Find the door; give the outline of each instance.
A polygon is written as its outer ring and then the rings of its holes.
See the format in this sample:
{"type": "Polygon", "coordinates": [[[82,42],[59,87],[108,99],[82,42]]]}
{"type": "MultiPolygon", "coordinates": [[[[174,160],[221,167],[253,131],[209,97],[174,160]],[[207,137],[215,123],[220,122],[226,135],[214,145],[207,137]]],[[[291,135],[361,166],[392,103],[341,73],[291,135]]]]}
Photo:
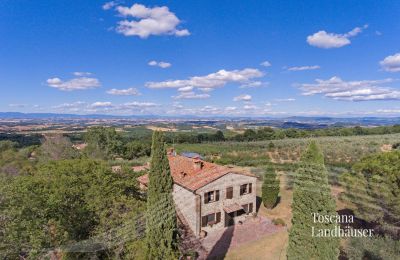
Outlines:
{"type": "Polygon", "coordinates": [[[234,225],[234,212],[230,213],[225,213],[225,227],[234,225]]]}

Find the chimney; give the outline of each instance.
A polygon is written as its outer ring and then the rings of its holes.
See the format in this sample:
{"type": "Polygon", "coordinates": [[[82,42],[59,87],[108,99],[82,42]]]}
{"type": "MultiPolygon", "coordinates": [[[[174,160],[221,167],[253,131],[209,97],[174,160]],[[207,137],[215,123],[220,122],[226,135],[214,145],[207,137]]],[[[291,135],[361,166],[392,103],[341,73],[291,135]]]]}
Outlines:
{"type": "Polygon", "coordinates": [[[168,148],[167,153],[167,155],[174,156],[176,156],[176,152],[174,148],[168,148]]]}
{"type": "Polygon", "coordinates": [[[193,165],[193,166],[196,171],[201,170],[203,166],[203,162],[199,159],[195,159],[193,165]]]}

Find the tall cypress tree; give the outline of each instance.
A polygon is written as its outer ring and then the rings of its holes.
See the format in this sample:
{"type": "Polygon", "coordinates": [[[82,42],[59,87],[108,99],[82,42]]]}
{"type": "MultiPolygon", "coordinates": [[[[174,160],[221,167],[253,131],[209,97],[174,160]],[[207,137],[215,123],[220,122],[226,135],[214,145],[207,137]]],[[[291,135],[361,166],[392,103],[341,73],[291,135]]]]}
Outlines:
{"type": "Polygon", "coordinates": [[[275,205],[277,201],[279,193],[280,187],[280,183],[276,173],[273,167],[268,167],[265,173],[263,178],[262,191],[262,200],[265,207],[269,208],[273,208],[275,205]]]}
{"type": "Polygon", "coordinates": [[[172,195],[173,189],[173,180],[171,174],[162,132],[156,131],[153,134],[152,146],[151,165],[149,176],[149,181],[147,197],[146,228],[146,233],[147,259],[177,259],[177,221],[174,203],[172,195]]]}
{"type": "Polygon", "coordinates": [[[335,229],[335,223],[314,223],[313,213],[317,213],[321,215],[336,215],[335,204],[330,192],[330,187],[328,183],[328,174],[324,164],[324,158],[315,142],[311,142],[303,155],[295,177],[292,207],[292,226],[289,232],[289,242],[287,254],[288,259],[338,259],[339,249],[339,238],[335,237],[312,237],[312,226],[315,230],[324,229],[335,229]]]}

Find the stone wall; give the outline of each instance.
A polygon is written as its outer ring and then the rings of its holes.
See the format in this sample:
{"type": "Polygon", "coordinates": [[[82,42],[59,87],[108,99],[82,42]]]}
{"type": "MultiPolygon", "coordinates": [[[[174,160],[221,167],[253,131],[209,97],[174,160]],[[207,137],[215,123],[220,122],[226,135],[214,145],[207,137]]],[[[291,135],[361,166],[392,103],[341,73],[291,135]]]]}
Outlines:
{"type": "MultiPolygon", "coordinates": [[[[203,187],[196,191],[196,194],[200,195],[201,203],[200,213],[199,220],[200,222],[201,217],[209,214],[214,213],[221,212],[221,221],[218,223],[211,226],[203,227],[200,229],[207,232],[211,232],[216,229],[223,228],[225,225],[225,216],[224,207],[237,203],[238,205],[242,205],[246,204],[253,203],[253,212],[256,212],[256,177],[252,177],[244,175],[232,173],[226,175],[203,187]],[[219,190],[219,201],[212,202],[204,204],[204,192],[214,191],[215,190],[219,190]],[[240,196],[240,185],[249,183],[252,183],[252,193],[240,196]],[[233,187],[233,199],[226,199],[226,187],[233,187]]],[[[235,218],[235,223],[242,221],[249,216],[245,214],[235,218]]]]}
{"type": "Polygon", "coordinates": [[[196,199],[197,195],[186,189],[174,183],[173,190],[173,197],[177,210],[184,217],[186,222],[195,235],[198,235],[198,228],[200,224],[199,221],[199,212],[198,214],[199,209],[196,208],[197,202],[196,204],[196,199]]]}

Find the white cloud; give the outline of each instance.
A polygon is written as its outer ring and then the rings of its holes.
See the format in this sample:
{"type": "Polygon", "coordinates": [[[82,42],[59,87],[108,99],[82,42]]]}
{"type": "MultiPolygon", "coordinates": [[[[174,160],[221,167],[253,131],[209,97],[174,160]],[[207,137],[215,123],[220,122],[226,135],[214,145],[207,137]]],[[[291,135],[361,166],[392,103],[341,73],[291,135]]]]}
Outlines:
{"type": "Polygon", "coordinates": [[[375,111],[378,113],[387,114],[396,114],[400,113],[400,109],[379,109],[375,111]]]}
{"type": "Polygon", "coordinates": [[[169,8],[165,6],[150,8],[140,4],[134,4],[130,7],[119,6],[115,8],[119,14],[124,17],[131,17],[134,19],[130,20],[126,19],[118,22],[117,32],[127,36],[137,36],[141,38],[146,38],[152,35],[174,35],[179,37],[191,35],[187,29],[178,29],[177,26],[182,22],[174,13],[169,11],[169,8]]]}
{"type": "Polygon", "coordinates": [[[76,76],[80,77],[85,76],[89,76],[93,74],[89,72],[73,72],[73,75],[76,76]]]}
{"type": "Polygon", "coordinates": [[[233,98],[233,101],[250,101],[252,100],[252,96],[247,94],[242,94],[244,95],[240,95],[233,98]]]}
{"type": "Polygon", "coordinates": [[[70,80],[64,81],[57,77],[47,79],[46,83],[47,82],[48,86],[61,90],[65,91],[82,90],[96,88],[100,86],[100,82],[97,78],[87,77],[82,77],[84,76],[80,77],[74,78],[70,80]]]}
{"type": "Polygon", "coordinates": [[[244,104],[243,109],[248,110],[253,110],[257,109],[257,106],[256,106],[252,104],[247,104],[249,105],[245,105],[244,104]]]}
{"type": "Polygon", "coordinates": [[[149,62],[148,65],[151,66],[156,66],[162,68],[167,68],[171,67],[172,64],[167,62],[159,61],[158,61],[153,60],[149,62]]]}
{"type": "Polygon", "coordinates": [[[200,88],[199,90],[203,92],[210,92],[214,90],[213,88],[200,88]]]}
{"type": "Polygon", "coordinates": [[[236,111],[237,109],[237,107],[232,106],[228,106],[227,108],[226,106],[224,110],[227,111],[236,111]]]}
{"type": "Polygon", "coordinates": [[[188,92],[193,91],[193,87],[192,86],[188,86],[186,87],[182,87],[177,90],[180,92],[188,92]]]}
{"type": "Polygon", "coordinates": [[[14,103],[16,104],[9,104],[9,107],[23,108],[29,106],[26,104],[18,104],[14,103]]]}
{"type": "Polygon", "coordinates": [[[384,70],[391,72],[400,72],[400,53],[396,53],[396,54],[388,56],[381,61],[380,60],[380,64],[384,70]]]}
{"type": "Polygon", "coordinates": [[[320,69],[320,66],[318,65],[315,65],[311,66],[298,66],[290,67],[286,70],[291,71],[297,71],[312,70],[320,69]]]}
{"type": "Polygon", "coordinates": [[[315,47],[328,49],[331,48],[339,48],[347,45],[351,43],[352,42],[348,39],[357,35],[362,32],[362,30],[367,28],[368,26],[369,25],[365,25],[362,27],[357,27],[347,33],[343,34],[329,33],[323,30],[319,31],[318,32],[308,36],[307,39],[308,44],[315,47]]]}
{"type": "Polygon", "coordinates": [[[195,76],[188,79],[180,80],[170,80],[159,82],[147,82],[146,85],[147,87],[155,89],[168,88],[174,88],[191,87],[201,89],[207,89],[207,91],[216,88],[221,87],[229,83],[240,83],[244,84],[252,82],[251,79],[256,78],[262,77],[264,74],[257,69],[247,68],[242,70],[234,70],[230,71],[224,70],[220,70],[215,73],[212,73],[205,76],[195,76]]]}
{"type": "Polygon", "coordinates": [[[269,84],[268,82],[254,81],[252,82],[246,83],[240,86],[240,88],[255,88],[267,86],[269,84]]]}
{"type": "Polygon", "coordinates": [[[118,4],[114,1],[109,1],[111,2],[105,2],[107,3],[103,4],[102,9],[104,10],[108,10],[116,6],[118,4]]]}
{"type": "Polygon", "coordinates": [[[260,65],[265,67],[269,67],[273,65],[268,61],[263,61],[260,65]]]}
{"type": "Polygon", "coordinates": [[[55,109],[70,109],[74,108],[74,109],[82,106],[87,103],[80,101],[76,101],[78,102],[69,103],[65,103],[58,105],[52,107],[55,109]]]}
{"type": "Polygon", "coordinates": [[[302,95],[309,95],[322,94],[326,97],[331,98],[337,100],[358,101],[381,100],[400,100],[400,91],[392,88],[379,86],[380,85],[393,82],[394,80],[389,78],[381,80],[373,80],[351,81],[344,81],[340,78],[335,76],[327,80],[316,79],[316,83],[310,84],[301,84],[299,88],[303,91],[302,95]]]}
{"type": "Polygon", "coordinates": [[[283,99],[275,99],[276,102],[291,102],[297,100],[293,98],[285,98],[283,99]]]}
{"type": "Polygon", "coordinates": [[[138,102],[134,101],[136,102],[131,102],[125,103],[121,105],[118,106],[121,108],[129,109],[136,108],[146,108],[159,106],[155,103],[149,102],[138,102]]]}
{"type": "Polygon", "coordinates": [[[136,88],[120,89],[116,89],[114,88],[109,90],[108,89],[107,93],[112,95],[127,96],[131,95],[132,96],[136,96],[140,95],[140,93],[136,88]]]}
{"type": "Polygon", "coordinates": [[[95,108],[101,108],[108,107],[112,107],[112,103],[110,102],[95,102],[91,104],[90,107],[95,108]]]}
{"type": "Polygon", "coordinates": [[[181,92],[179,95],[175,96],[172,97],[175,99],[205,99],[210,97],[210,95],[208,94],[200,94],[193,92],[181,92]]]}

